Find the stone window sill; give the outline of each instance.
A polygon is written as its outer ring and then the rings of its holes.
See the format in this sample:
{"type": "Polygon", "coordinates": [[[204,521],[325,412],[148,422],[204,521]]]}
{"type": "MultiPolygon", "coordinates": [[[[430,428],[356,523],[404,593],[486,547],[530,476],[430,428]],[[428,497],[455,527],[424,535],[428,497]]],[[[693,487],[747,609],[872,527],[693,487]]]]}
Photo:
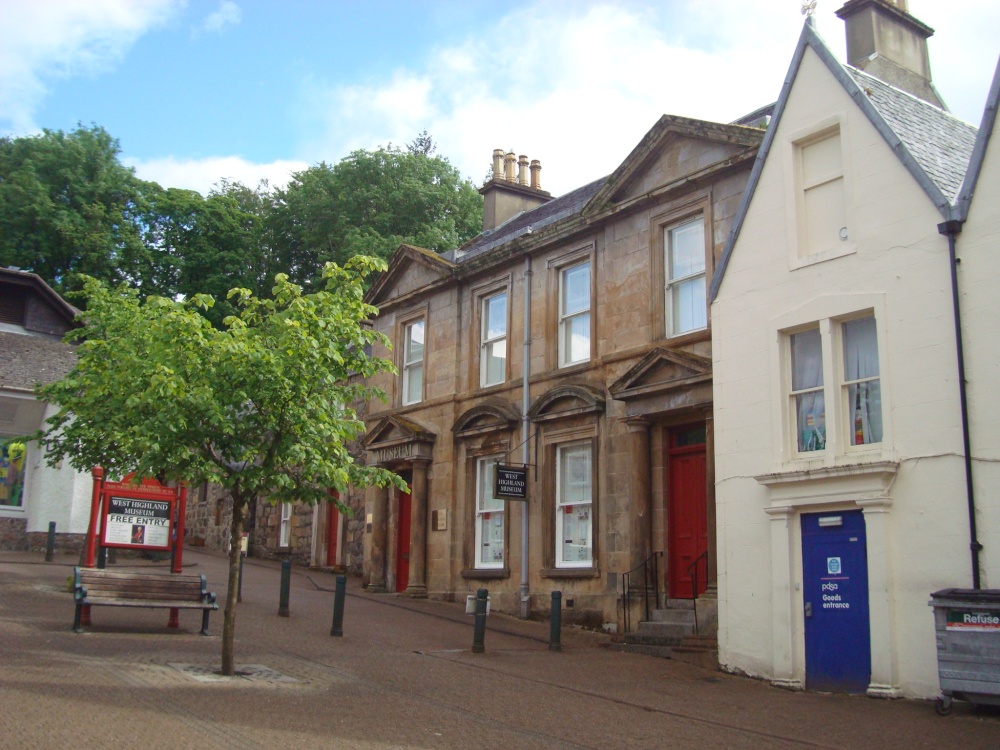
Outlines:
{"type": "Polygon", "coordinates": [[[510,578],[510,568],[500,568],[498,569],[465,569],[460,572],[463,579],[483,580],[500,579],[510,578]]]}

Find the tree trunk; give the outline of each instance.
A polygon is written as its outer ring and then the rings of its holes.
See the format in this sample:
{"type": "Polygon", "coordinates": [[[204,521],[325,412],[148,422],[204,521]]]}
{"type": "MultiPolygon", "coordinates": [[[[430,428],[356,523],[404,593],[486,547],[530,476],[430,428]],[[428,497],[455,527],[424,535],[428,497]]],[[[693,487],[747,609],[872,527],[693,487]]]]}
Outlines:
{"type": "Polygon", "coordinates": [[[232,497],[233,509],[231,527],[231,537],[229,557],[229,570],[222,639],[222,674],[226,676],[234,676],[234,639],[237,599],[238,595],[242,534],[248,499],[233,492],[232,497]]]}

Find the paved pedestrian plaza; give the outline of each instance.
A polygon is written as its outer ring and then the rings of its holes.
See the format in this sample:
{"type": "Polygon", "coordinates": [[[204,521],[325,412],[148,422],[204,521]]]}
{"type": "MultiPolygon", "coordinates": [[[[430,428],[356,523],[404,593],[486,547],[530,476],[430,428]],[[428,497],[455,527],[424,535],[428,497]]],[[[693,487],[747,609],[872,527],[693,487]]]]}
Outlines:
{"type": "MultiPolygon", "coordinates": [[[[76,558],[62,554],[46,564],[43,554],[0,552],[0,746],[3,750],[71,748],[503,748],[887,748],[1000,747],[1000,712],[957,704],[951,716],[938,718],[930,702],[787,692],[757,680],[616,650],[607,636],[566,628],[561,653],[548,650],[549,625],[490,614],[483,654],[472,654],[473,619],[460,604],[368,594],[349,578],[342,637],[331,637],[335,578],[326,572],[293,569],[289,617],[277,617],[281,570],[276,563],[248,560],[236,627],[237,677],[219,677],[222,611],[212,614],[209,637],[199,636],[200,612],[180,612],[180,629],[168,629],[165,610],[94,607],[92,625],[80,636],[71,631],[74,606],[67,584],[76,558]]],[[[224,599],[227,559],[219,555],[186,549],[184,573],[205,573],[211,590],[224,599]]],[[[121,561],[114,568],[169,570],[167,563],[121,561]]]]}

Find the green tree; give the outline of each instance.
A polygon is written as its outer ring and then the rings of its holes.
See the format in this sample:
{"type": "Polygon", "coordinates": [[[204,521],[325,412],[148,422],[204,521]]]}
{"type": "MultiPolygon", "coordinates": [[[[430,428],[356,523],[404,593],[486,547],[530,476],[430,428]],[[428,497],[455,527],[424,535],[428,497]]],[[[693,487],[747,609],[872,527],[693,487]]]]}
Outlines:
{"type": "Polygon", "coordinates": [[[72,287],[74,273],[84,273],[112,283],[124,281],[140,285],[139,269],[143,266],[145,250],[135,220],[142,201],[140,184],[131,170],[120,163],[118,142],[99,126],[81,127],[70,133],[46,130],[38,136],[0,139],[0,266],[14,265],[35,272],[62,293],[72,287]]]}
{"type": "Polygon", "coordinates": [[[316,269],[328,260],[340,263],[359,253],[387,259],[402,242],[441,252],[457,247],[481,231],[482,199],[475,187],[444,158],[432,156],[436,146],[425,131],[405,151],[392,146],[371,151],[357,150],[332,167],[324,162],[296,174],[286,188],[276,191],[276,202],[272,216],[272,235],[279,244],[275,253],[295,281],[310,284],[316,269]]]}
{"type": "Polygon", "coordinates": [[[149,264],[142,273],[150,281],[142,291],[170,297],[189,297],[198,293],[208,294],[217,300],[216,305],[203,313],[219,328],[224,319],[237,310],[227,298],[227,291],[234,287],[246,288],[257,294],[265,294],[276,272],[267,218],[272,207],[272,195],[265,181],[253,189],[236,182],[223,181],[205,198],[195,191],[172,188],[164,189],[154,183],[147,183],[145,210],[142,222],[149,264]]]}
{"type": "Polygon", "coordinates": [[[262,496],[274,503],[328,501],[327,490],[371,485],[404,484],[388,470],[356,464],[345,446],[365,429],[350,404],[383,396],[363,383],[369,375],[393,369],[390,362],[367,355],[371,342],[387,340],[363,324],[378,311],[363,302],[363,277],[384,268],[384,262],[359,256],[342,267],[328,263],[322,273],[323,289],[310,294],[278,274],[271,299],[263,299],[242,288],[228,293],[239,312],[225,319],[223,329],[214,328],[199,311],[212,306],[213,298],[199,293],[182,302],[157,296],[141,301],[136,291],[124,285],[111,289],[89,277],[83,283],[88,302],[81,329],[70,336],[80,340],[77,365],[64,379],[37,389],[39,398],[60,407],[43,434],[50,465],[66,457],[78,471],[102,465],[111,477],[128,473],[196,484],[207,480],[227,488],[233,506],[229,556],[230,561],[222,644],[222,672],[234,674],[233,650],[241,534],[250,504],[262,496]]]}

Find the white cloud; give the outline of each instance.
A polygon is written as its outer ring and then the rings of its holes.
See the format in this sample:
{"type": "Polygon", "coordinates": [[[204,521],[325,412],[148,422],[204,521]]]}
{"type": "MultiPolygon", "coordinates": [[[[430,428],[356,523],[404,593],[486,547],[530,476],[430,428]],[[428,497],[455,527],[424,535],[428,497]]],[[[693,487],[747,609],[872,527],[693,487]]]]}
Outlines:
{"type": "MultiPolygon", "coordinates": [[[[511,148],[543,163],[542,186],[557,195],[611,172],[663,113],[727,122],[777,99],[803,22],[797,3],[747,2],[743,0],[689,0],[653,5],[644,3],[548,2],[511,12],[493,31],[431,54],[418,68],[396,71],[389,80],[370,80],[343,87],[315,87],[309,92],[310,132],[301,152],[334,161],[355,148],[407,142],[425,128],[460,171],[478,182],[485,176],[493,148],[511,148]]],[[[997,46],[984,38],[987,29],[1000,28],[1000,13],[994,0],[969,0],[942,13],[940,3],[912,0],[911,12],[931,24],[934,12],[944,16],[930,46],[936,79],[944,97],[958,114],[977,122],[997,58],[984,62],[961,57],[974,38],[978,50],[997,46]],[[969,91],[980,99],[969,105],[969,91]]],[[[844,26],[833,12],[841,3],[834,2],[817,17],[818,28],[837,56],[844,57],[844,26]]]]}
{"type": "Polygon", "coordinates": [[[172,157],[144,160],[126,158],[122,161],[135,169],[138,177],[168,187],[192,189],[206,196],[222,179],[239,182],[253,188],[262,180],[267,180],[272,187],[282,187],[287,184],[293,172],[300,171],[310,166],[304,162],[279,160],[264,164],[254,163],[237,156],[221,156],[199,159],[180,159],[172,157]]]}
{"type": "Polygon", "coordinates": [[[82,3],[71,0],[0,0],[0,131],[20,135],[38,130],[33,114],[48,92],[48,83],[54,79],[82,75],[92,75],[109,69],[123,58],[127,51],[141,35],[165,22],[183,5],[183,0],[92,0],[82,3]]]}
{"type": "Polygon", "coordinates": [[[216,11],[207,16],[201,27],[201,30],[211,32],[220,32],[226,25],[237,25],[241,23],[242,19],[242,10],[236,3],[231,0],[223,0],[216,11]]]}

